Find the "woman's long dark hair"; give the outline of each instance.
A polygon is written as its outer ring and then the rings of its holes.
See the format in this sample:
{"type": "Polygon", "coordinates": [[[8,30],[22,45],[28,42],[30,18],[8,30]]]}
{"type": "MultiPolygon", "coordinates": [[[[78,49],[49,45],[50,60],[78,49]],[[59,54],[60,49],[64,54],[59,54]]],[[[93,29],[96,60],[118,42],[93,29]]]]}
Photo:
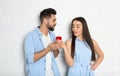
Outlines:
{"type": "Polygon", "coordinates": [[[91,49],[92,55],[92,59],[90,60],[95,61],[96,60],[94,47],[91,36],[90,35],[89,31],[86,20],[82,17],[77,17],[73,19],[71,24],[72,38],[71,50],[71,54],[72,58],[74,58],[75,48],[75,42],[76,36],[74,36],[72,29],[73,25],[73,21],[76,21],[74,20],[79,21],[81,22],[83,31],[82,32],[83,40],[84,38],[91,49]]]}

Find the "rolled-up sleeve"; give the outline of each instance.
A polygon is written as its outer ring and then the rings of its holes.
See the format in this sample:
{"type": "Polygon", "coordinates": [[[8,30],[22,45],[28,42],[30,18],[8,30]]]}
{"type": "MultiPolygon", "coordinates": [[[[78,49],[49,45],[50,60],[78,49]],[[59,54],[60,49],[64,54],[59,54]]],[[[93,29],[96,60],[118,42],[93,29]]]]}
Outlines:
{"type": "Polygon", "coordinates": [[[34,62],[34,48],[35,50],[34,45],[34,41],[32,37],[32,35],[27,35],[24,42],[24,46],[25,56],[26,59],[25,59],[27,63],[31,63],[34,62]]]}

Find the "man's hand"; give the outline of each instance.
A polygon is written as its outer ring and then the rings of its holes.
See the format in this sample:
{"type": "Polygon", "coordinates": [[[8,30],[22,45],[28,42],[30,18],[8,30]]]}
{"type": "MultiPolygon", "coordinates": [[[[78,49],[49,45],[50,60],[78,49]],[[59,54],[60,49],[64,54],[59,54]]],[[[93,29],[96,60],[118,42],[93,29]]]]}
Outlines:
{"type": "Polygon", "coordinates": [[[60,48],[60,46],[55,42],[51,43],[50,43],[48,47],[51,51],[54,50],[56,50],[60,48]]]}
{"type": "Polygon", "coordinates": [[[50,51],[53,51],[55,57],[57,57],[57,56],[59,52],[58,48],[59,50],[59,45],[55,42],[51,43],[50,42],[49,46],[41,51],[35,53],[34,56],[34,61],[36,61],[43,57],[44,56],[50,51]]]}
{"type": "Polygon", "coordinates": [[[53,51],[55,57],[57,57],[59,53],[59,49],[60,47],[58,43],[56,42],[52,42],[54,43],[49,44],[48,48],[52,51],[53,51]]]}

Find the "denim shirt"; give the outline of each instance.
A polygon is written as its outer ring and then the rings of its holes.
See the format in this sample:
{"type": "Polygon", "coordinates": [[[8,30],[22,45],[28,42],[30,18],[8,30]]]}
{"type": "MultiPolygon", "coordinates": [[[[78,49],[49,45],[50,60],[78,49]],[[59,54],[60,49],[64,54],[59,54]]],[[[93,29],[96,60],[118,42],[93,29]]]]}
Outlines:
{"type": "MultiPolygon", "coordinates": [[[[27,34],[27,36],[25,38],[24,45],[25,57],[26,71],[26,75],[29,76],[46,76],[46,55],[37,61],[34,62],[34,53],[37,52],[41,51],[45,48],[44,47],[42,40],[42,34],[39,29],[40,28],[36,28],[36,29],[27,34]]],[[[55,76],[60,76],[60,73],[57,66],[55,58],[53,52],[52,53],[52,68],[54,75],[55,76]]],[[[49,31],[50,37],[51,37],[51,41],[54,41],[55,39],[55,34],[51,31],[49,31]]]]}

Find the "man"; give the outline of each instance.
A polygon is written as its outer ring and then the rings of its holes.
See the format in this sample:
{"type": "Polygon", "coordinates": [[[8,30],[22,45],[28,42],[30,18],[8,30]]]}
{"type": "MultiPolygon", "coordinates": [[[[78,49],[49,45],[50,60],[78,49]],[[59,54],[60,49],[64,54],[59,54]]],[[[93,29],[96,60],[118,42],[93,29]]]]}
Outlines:
{"type": "Polygon", "coordinates": [[[40,11],[40,17],[41,25],[31,32],[27,34],[26,38],[25,39],[24,45],[25,55],[26,68],[26,72],[27,76],[60,76],[60,74],[55,60],[55,56],[56,58],[59,52],[58,49],[60,48],[56,42],[55,41],[55,34],[51,31],[54,31],[54,27],[56,26],[56,12],[55,10],[51,8],[46,8],[48,9],[44,9],[41,13],[40,11]]]}

